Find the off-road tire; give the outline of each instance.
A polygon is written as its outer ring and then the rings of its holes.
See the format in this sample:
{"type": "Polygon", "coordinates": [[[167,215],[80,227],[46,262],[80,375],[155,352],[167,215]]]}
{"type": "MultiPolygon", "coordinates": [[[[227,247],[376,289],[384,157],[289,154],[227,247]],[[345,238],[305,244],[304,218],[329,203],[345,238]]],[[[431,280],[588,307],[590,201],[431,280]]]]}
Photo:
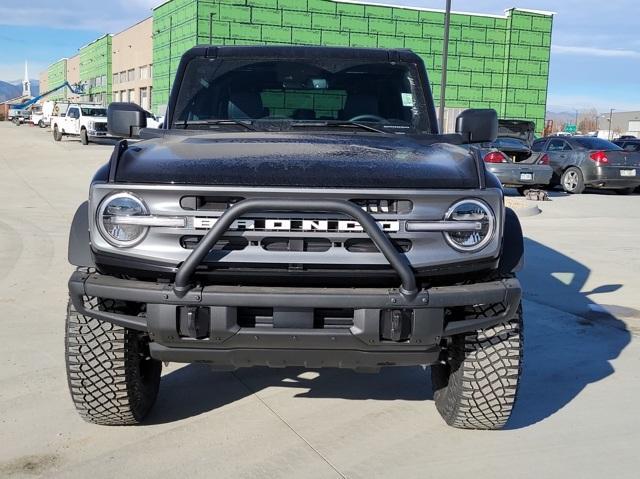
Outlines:
{"type": "Polygon", "coordinates": [[[585,191],[584,177],[581,169],[577,167],[568,167],[564,172],[561,178],[561,186],[563,187],[564,191],[570,194],[581,194],[585,191]]]}
{"type": "Polygon", "coordinates": [[[62,133],[61,133],[56,125],[53,130],[53,137],[55,141],[61,141],[62,137],[62,133]]]}
{"type": "MultiPolygon", "coordinates": [[[[80,416],[88,422],[103,425],[134,425],[140,423],[150,411],[158,395],[162,363],[149,357],[146,339],[142,333],[88,317],[78,313],[69,300],[66,321],[65,349],[68,384],[72,399],[80,416]]],[[[90,307],[111,311],[118,310],[119,305],[111,300],[100,300],[96,298],[87,298],[85,304],[90,307]]]]}
{"type": "Polygon", "coordinates": [[[81,142],[83,145],[87,145],[89,144],[89,140],[87,130],[83,128],[82,130],[81,128],[80,137],[81,142]]]}
{"type": "Polygon", "coordinates": [[[507,322],[479,331],[454,337],[446,351],[448,357],[445,363],[431,367],[431,375],[435,402],[437,409],[447,424],[456,428],[494,430],[505,426],[516,402],[520,377],[522,369],[523,351],[522,308],[519,307],[516,317],[507,322]]]}

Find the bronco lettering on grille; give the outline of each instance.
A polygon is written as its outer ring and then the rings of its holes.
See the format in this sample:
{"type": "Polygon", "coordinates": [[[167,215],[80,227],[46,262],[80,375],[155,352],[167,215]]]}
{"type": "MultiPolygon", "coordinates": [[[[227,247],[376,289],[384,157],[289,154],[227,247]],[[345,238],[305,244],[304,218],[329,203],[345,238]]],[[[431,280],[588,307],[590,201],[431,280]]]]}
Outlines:
{"type": "MultiPolygon", "coordinates": [[[[241,219],[234,222],[229,230],[232,231],[276,231],[299,232],[343,232],[347,233],[364,232],[363,228],[357,221],[349,220],[284,219],[241,219]]],[[[219,218],[210,218],[198,217],[194,219],[194,229],[211,229],[216,223],[219,218]]],[[[378,221],[377,223],[384,232],[400,232],[400,222],[396,220],[390,220],[388,221],[378,221]]]]}

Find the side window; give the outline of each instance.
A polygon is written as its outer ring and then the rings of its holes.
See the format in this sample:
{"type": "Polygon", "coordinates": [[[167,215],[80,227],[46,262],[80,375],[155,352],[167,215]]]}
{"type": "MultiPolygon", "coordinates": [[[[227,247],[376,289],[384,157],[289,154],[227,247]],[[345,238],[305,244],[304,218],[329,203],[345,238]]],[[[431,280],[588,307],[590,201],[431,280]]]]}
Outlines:
{"type": "Polygon", "coordinates": [[[545,139],[540,139],[542,140],[537,140],[533,143],[532,147],[532,151],[537,152],[542,152],[544,148],[544,146],[547,140],[545,139]]]}
{"type": "Polygon", "coordinates": [[[573,149],[569,143],[565,141],[563,142],[564,144],[562,150],[565,151],[572,151],[573,149]]]}
{"type": "Polygon", "coordinates": [[[547,150],[551,152],[559,151],[563,151],[565,143],[564,140],[560,139],[553,139],[551,140],[550,140],[548,145],[547,150]]]}
{"type": "Polygon", "coordinates": [[[627,143],[625,144],[624,145],[624,149],[625,151],[634,152],[640,151],[640,143],[627,143]]]}
{"type": "Polygon", "coordinates": [[[78,110],[75,108],[71,108],[68,113],[68,117],[71,118],[75,119],[79,118],[78,110]]]}

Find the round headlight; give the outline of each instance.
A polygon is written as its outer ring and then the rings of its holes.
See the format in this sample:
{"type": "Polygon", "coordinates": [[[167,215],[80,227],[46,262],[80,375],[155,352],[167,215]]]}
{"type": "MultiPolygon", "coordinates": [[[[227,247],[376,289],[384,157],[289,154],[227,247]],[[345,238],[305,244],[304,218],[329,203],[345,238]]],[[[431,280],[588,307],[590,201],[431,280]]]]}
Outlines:
{"type": "Polygon", "coordinates": [[[106,241],[117,247],[130,247],[134,246],[143,240],[149,228],[148,226],[144,226],[133,224],[126,224],[127,217],[144,216],[149,214],[148,208],[140,199],[129,193],[117,193],[104,199],[97,213],[97,222],[100,232],[106,241]]]}
{"type": "Polygon", "coordinates": [[[445,220],[453,222],[464,222],[465,226],[474,225],[476,228],[464,228],[459,231],[451,230],[444,233],[447,242],[454,248],[460,251],[471,252],[478,251],[487,245],[492,239],[495,229],[495,217],[490,207],[482,201],[473,199],[466,199],[453,205],[446,214],[445,220]]]}

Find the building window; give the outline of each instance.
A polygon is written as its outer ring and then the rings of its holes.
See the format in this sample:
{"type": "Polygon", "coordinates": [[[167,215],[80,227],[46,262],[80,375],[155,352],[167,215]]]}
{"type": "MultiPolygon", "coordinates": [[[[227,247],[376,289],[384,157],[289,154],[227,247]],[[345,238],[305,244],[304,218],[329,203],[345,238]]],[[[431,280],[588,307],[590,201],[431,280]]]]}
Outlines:
{"type": "Polygon", "coordinates": [[[149,78],[153,78],[153,66],[151,63],[149,66],[149,78]]]}
{"type": "Polygon", "coordinates": [[[120,100],[119,93],[118,91],[114,91],[112,97],[113,95],[113,102],[119,102],[120,100]]]}
{"type": "Polygon", "coordinates": [[[142,80],[148,79],[149,77],[149,71],[148,66],[141,66],[143,67],[139,67],[139,78],[142,80]]]}
{"type": "Polygon", "coordinates": [[[128,101],[127,96],[127,92],[124,90],[120,92],[120,97],[122,102],[126,102],[128,101]]]}
{"type": "Polygon", "coordinates": [[[120,83],[125,83],[127,80],[126,72],[122,71],[124,72],[120,72],[120,83]]]}
{"type": "Polygon", "coordinates": [[[148,89],[146,88],[140,88],[140,93],[139,91],[140,99],[140,106],[146,110],[150,109],[148,93],[148,89]]]}
{"type": "Polygon", "coordinates": [[[112,82],[114,85],[118,83],[119,77],[118,73],[114,73],[112,78],[112,82]]]}
{"type": "Polygon", "coordinates": [[[131,89],[128,91],[129,101],[130,102],[136,102],[135,94],[135,90],[131,89]]]}
{"type": "Polygon", "coordinates": [[[135,69],[131,69],[127,71],[127,81],[134,81],[135,79],[135,69]]]}
{"type": "Polygon", "coordinates": [[[101,78],[101,85],[103,86],[107,86],[107,77],[106,75],[102,75],[101,78]]]}

